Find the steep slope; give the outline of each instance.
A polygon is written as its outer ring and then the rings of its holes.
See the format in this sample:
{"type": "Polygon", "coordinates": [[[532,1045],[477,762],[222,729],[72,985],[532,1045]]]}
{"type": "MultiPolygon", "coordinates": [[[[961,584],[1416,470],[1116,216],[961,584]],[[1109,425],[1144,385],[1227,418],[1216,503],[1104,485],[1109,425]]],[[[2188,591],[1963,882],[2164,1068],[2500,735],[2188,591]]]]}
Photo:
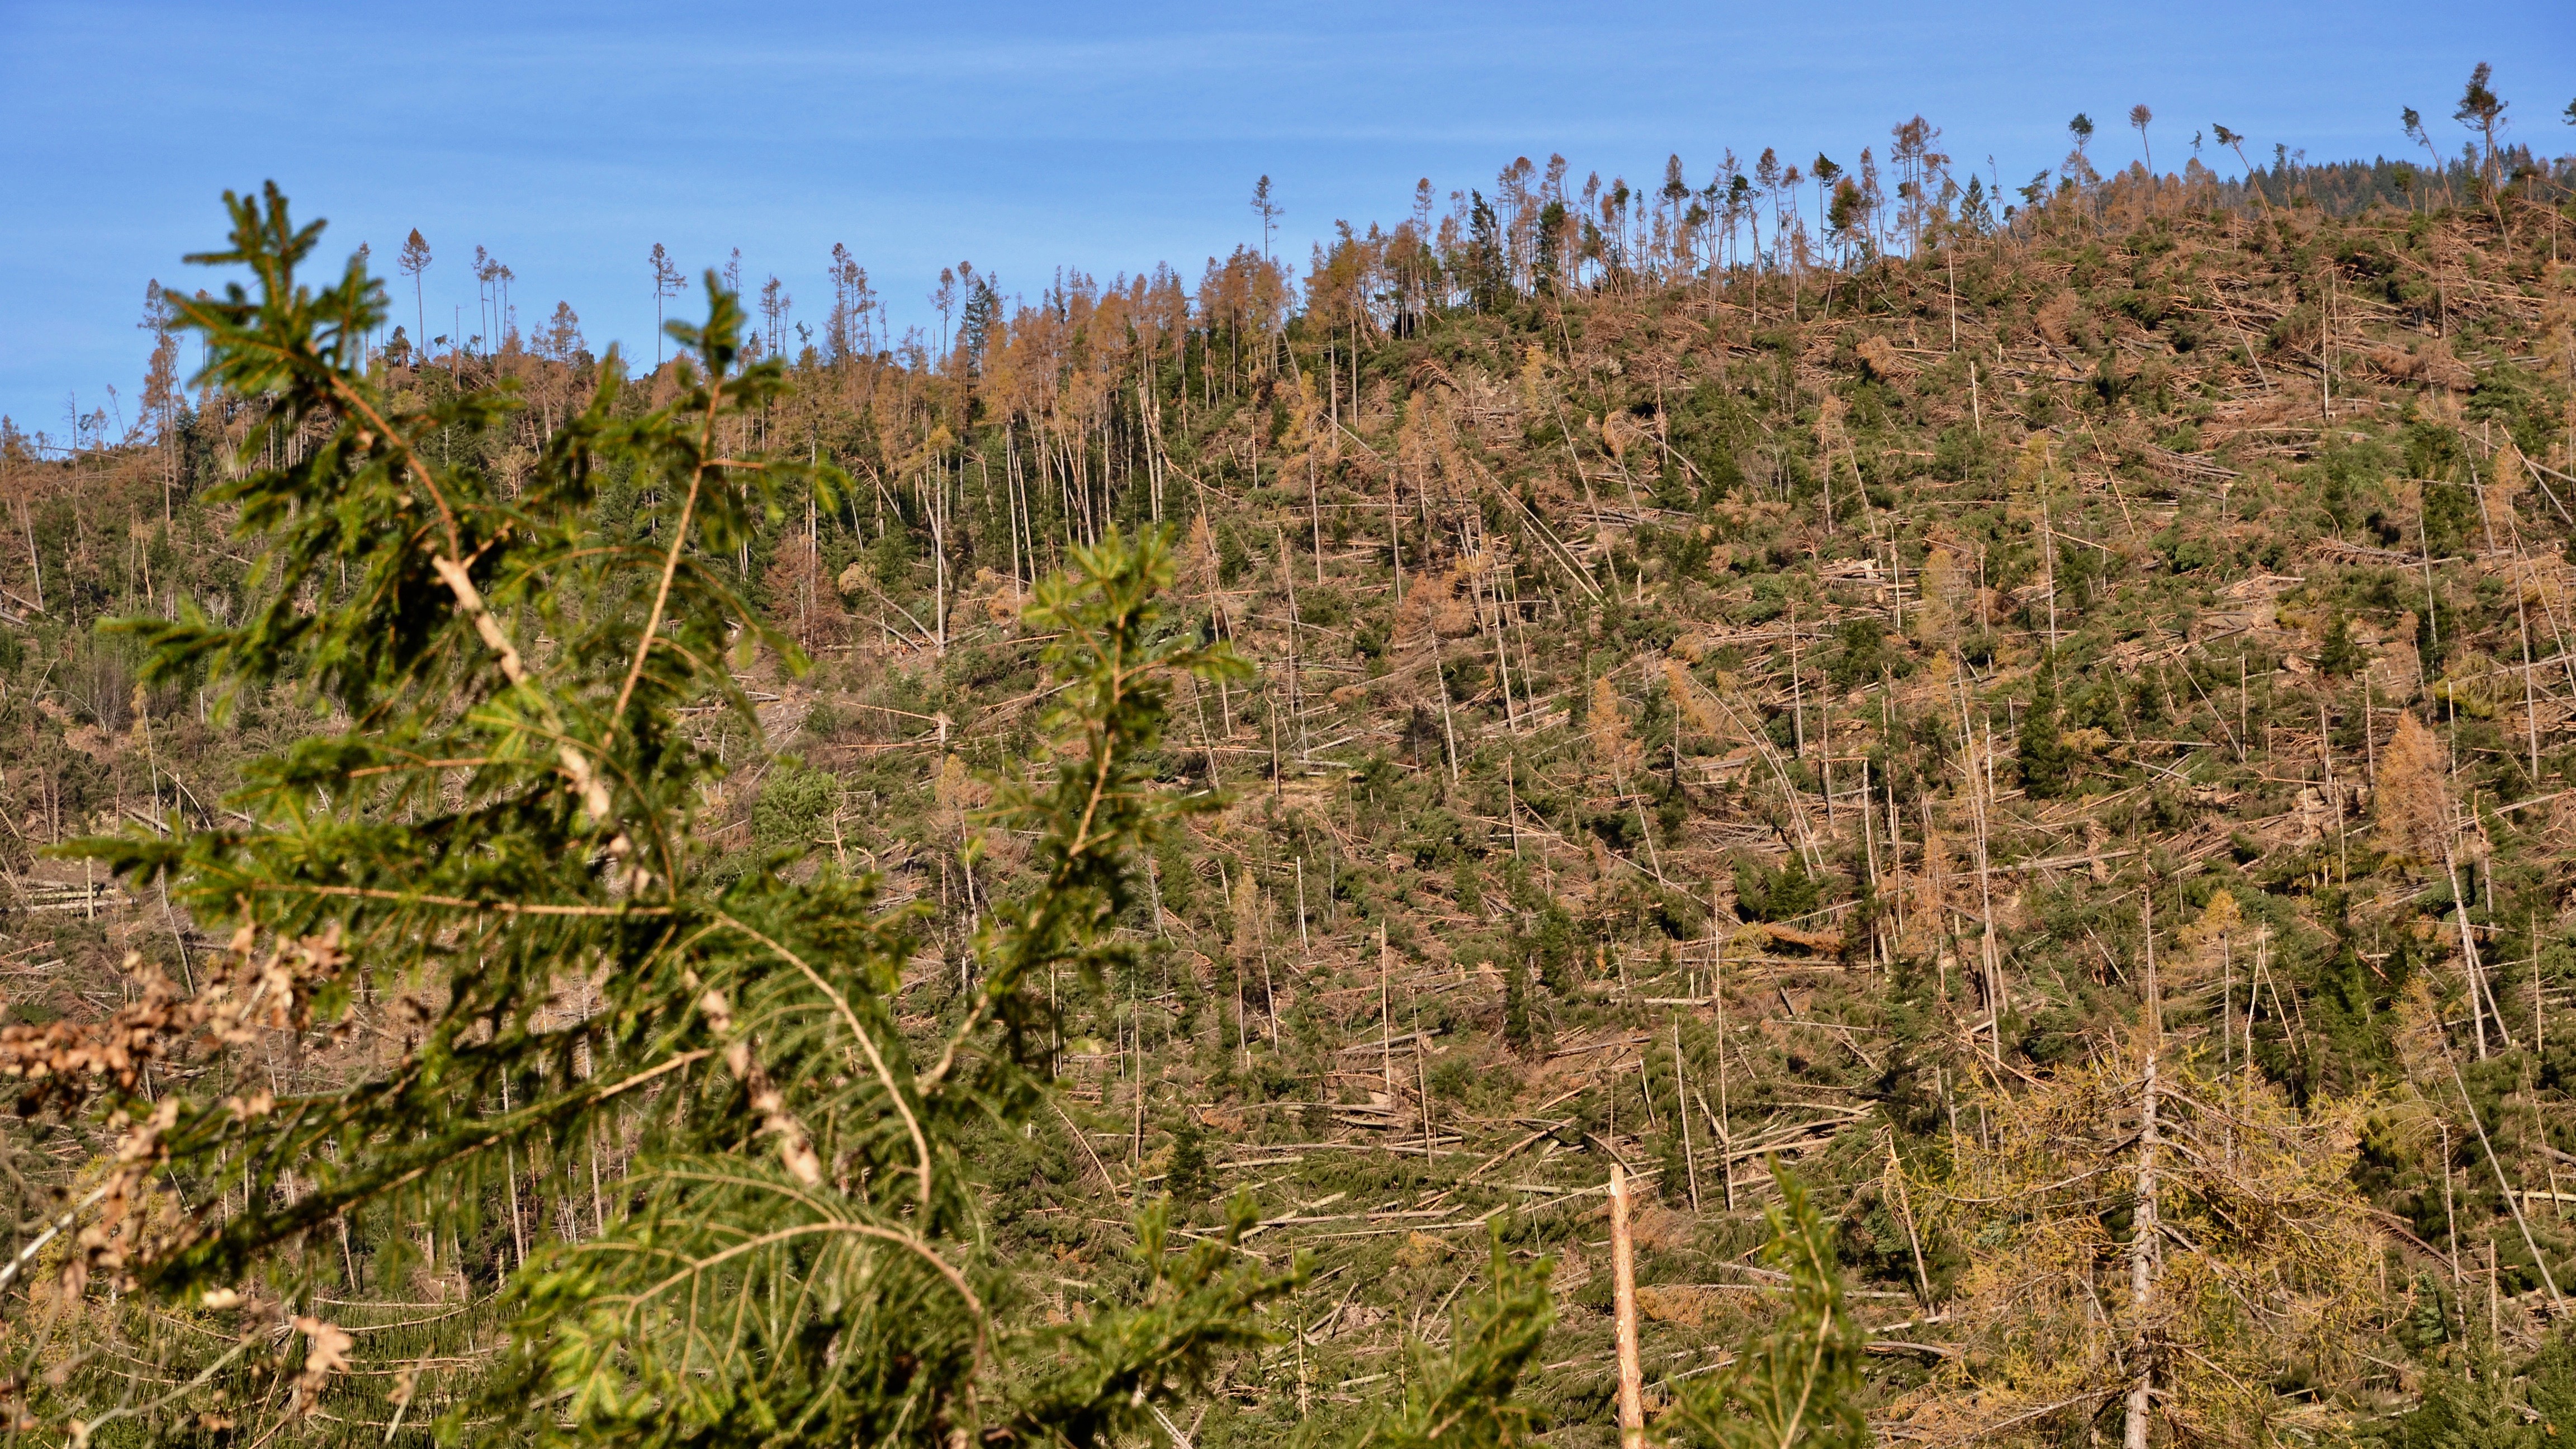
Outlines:
{"type": "MultiPolygon", "coordinates": [[[[2468,1367],[2535,1350],[2576,1265],[2557,1177],[2576,1146],[2564,1085],[2576,630],[2576,272],[2557,260],[2559,215],[2525,196],[2483,212],[2219,210],[2211,189],[2135,178],[1843,271],[1593,269],[1574,287],[1402,231],[1321,256],[1296,314],[1279,269],[1241,252],[1190,300],[1170,277],[1060,289],[940,359],[806,355],[764,441],[841,463],[853,486],[772,524],[732,565],[820,662],[740,656],[771,739],[739,738],[713,849],[747,870],[878,872],[929,921],[901,1006],[927,1032],[973,979],[972,926],[1019,878],[1026,842],[977,829],[988,777],[1030,756],[1047,691],[1015,604],[1072,540],[1158,523],[1180,530],[1189,616],[1260,664],[1252,686],[1185,693],[1159,768],[1229,801],[1154,858],[1135,971],[1096,993],[1060,984],[1058,1134],[989,1143],[990,1233],[1026,1264],[1027,1311],[1068,1315],[1133,1281],[1128,1209],[1161,1195],[1199,1232],[1239,1193],[1260,1205],[1249,1252],[1316,1262],[1275,1347],[1242,1359],[1180,1438],[1220,1445],[1353,1418],[1394,1394],[1499,1235],[1514,1254],[1553,1255],[1560,1316],[1531,1393],[1561,1441],[1608,1439],[1611,1374],[1603,1183],[1614,1160],[1650,1184],[1641,1263],[1649,1384],[1708,1368],[1772,1311],[1775,1277],[1754,1264],[1775,1161],[1817,1187],[1877,1344],[1872,1409],[1902,1437],[2057,1436],[2116,1419],[2144,1364],[2177,1431],[2237,1438],[2275,1422],[2339,1425],[2457,1387],[2468,1367]],[[2129,1289],[2147,1182],[2161,1207],[2153,1313],[2129,1289]],[[2159,1183],[2137,1150],[2152,1050],[2171,1144],[2159,1183]]],[[[245,750],[299,729],[293,689],[233,703],[135,687],[101,613],[239,608],[259,587],[196,494],[248,402],[205,396],[159,446],[8,467],[26,559],[2,563],[13,1013],[34,1023],[116,1001],[125,950],[183,968],[187,923],[39,852],[64,836],[174,811],[215,821],[245,750]]],[[[381,1309],[488,1293],[517,1230],[578,1233],[591,1163],[530,1164],[526,1199],[428,1279],[379,1283],[352,1243],[347,1299],[381,1309]]],[[[425,395],[493,370],[523,379],[525,415],[454,444],[508,478],[582,393],[588,361],[512,354],[389,373],[425,395]]],[[[19,1143],[33,1205],[93,1138],[41,1120],[19,1143]]],[[[600,528],[614,535],[633,507],[611,480],[600,528]]],[[[670,369],[633,387],[639,407],[679,386],[670,369]]]]}

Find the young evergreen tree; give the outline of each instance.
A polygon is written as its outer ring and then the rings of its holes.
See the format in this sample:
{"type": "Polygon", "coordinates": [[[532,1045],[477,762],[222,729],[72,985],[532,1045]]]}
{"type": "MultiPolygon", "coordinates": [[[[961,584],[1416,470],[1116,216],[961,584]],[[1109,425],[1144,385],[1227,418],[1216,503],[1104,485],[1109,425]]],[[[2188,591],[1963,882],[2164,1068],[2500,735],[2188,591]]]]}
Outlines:
{"type": "Polygon", "coordinates": [[[1487,1291],[1453,1314],[1447,1355],[1434,1354],[1418,1340],[1407,1342],[1406,1390],[1401,1405],[1372,1419],[1352,1440],[1348,1449],[1507,1449],[1533,1441],[1538,1424],[1530,1409],[1514,1401],[1521,1378],[1532,1368],[1554,1318],[1548,1262],[1519,1262],[1506,1252],[1497,1233],[1489,1261],[1487,1291]]]}
{"type": "Polygon", "coordinates": [[[2074,780],[2077,761],[2075,751],[2063,738],[2059,718],[2061,703],[2055,676],[2053,656],[2044,656],[2034,686],[2034,695],[2020,726],[2016,743],[2016,758],[2025,788],[2035,798],[2054,798],[2066,792],[2074,780]]]}
{"type": "Polygon", "coordinates": [[[2352,638],[2350,617],[2338,611],[2332,618],[2317,657],[2317,668],[2322,674],[2336,678],[2348,677],[2366,666],[2369,658],[2367,651],[2352,638]]]}
{"type": "Polygon", "coordinates": [[[1873,1440],[1859,1403],[1867,1332],[1845,1307],[1831,1229],[1803,1185],[1773,1164],[1773,1176],[1783,1201],[1766,1212],[1771,1234],[1764,1256],[1774,1270],[1787,1275],[1788,1309],[1766,1331],[1749,1338],[1719,1374],[1680,1381],[1675,1406],[1660,1427],[1666,1441],[1706,1449],[1863,1449],[1873,1440]]]}

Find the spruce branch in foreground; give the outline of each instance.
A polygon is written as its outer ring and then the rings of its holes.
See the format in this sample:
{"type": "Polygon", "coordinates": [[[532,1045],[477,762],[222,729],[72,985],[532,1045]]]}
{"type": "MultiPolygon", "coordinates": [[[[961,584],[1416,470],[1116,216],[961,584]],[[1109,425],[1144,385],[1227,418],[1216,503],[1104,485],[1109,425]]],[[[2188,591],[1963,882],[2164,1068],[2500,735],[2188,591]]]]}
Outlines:
{"type": "Polygon", "coordinates": [[[1099,1303],[1078,1332],[1019,1328],[961,1147],[975,1129],[1030,1122],[1045,1087],[1018,1059],[1049,1007],[1026,984],[1057,965],[1096,976],[1128,893],[1127,856],[1188,802],[1156,786],[1150,765],[1169,672],[1240,675],[1231,650],[1172,636],[1154,603],[1172,576],[1166,539],[1104,537],[1035,606],[1066,684],[1044,779],[1005,788],[996,818],[1039,835],[1040,878],[978,941],[984,977],[920,1058],[896,1016],[920,912],[882,904],[875,879],[724,871],[693,824],[725,767],[678,713],[713,703],[758,735],[730,662],[747,643],[803,663],[709,565],[834,473],[733,450],[783,380],[776,363],[745,363],[739,299],[708,276],[706,322],[668,329],[683,350],[677,399],[641,416],[621,411],[618,361],[514,488],[445,458],[516,405],[506,386],[422,401],[372,384],[355,342],[382,318],[383,288],[358,262],[318,290],[296,275],[319,241],[276,190],[232,199],[232,246],[199,260],[249,269],[254,282],[181,307],[208,346],[210,380],[267,406],[239,455],[290,459],[225,484],[267,600],[236,625],[137,619],[148,676],[299,689],[336,725],[252,763],[232,805],[242,825],[74,845],[235,932],[236,948],[191,996],[164,988],[111,1024],[1,1042],[12,1066],[50,1071],[58,1110],[95,1110],[124,1134],[108,1182],[66,1216],[96,1211],[12,1338],[21,1363],[12,1418],[163,1437],[188,1424],[273,1435],[287,1418],[372,1424],[389,1377],[397,1416],[522,1439],[952,1445],[981,1437],[1084,1444],[1129,1429],[1257,1334],[1249,1312],[1295,1278],[1247,1267],[1226,1241],[1171,1255],[1148,1220],[1142,1299],[1099,1303]],[[402,1335],[355,1337],[295,1305],[359,1299],[357,1244],[376,1283],[432,1279],[507,1212],[467,1327],[507,1305],[508,1349],[432,1354],[402,1335]],[[588,1160],[587,1228],[529,1242],[521,1191],[566,1205],[588,1160]],[[612,476],[635,486],[642,511],[608,522],[598,490],[612,476]],[[294,1070],[304,1053],[350,1045],[327,1073],[294,1070]],[[300,1367],[248,1343],[304,1342],[300,1367]]]}

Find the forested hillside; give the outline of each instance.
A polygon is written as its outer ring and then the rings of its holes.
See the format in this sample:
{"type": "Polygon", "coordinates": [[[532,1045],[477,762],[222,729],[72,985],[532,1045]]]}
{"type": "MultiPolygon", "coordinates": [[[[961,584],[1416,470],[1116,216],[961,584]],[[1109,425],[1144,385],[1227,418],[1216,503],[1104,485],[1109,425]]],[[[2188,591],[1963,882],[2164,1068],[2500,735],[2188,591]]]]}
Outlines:
{"type": "MultiPolygon", "coordinates": [[[[1518,1392],[1474,1441],[1609,1444],[1617,1431],[1608,1175],[1632,1176],[1646,1417],[1688,1443],[1747,1433],[1690,1389],[1773,1361],[1825,1280],[1764,1251],[1787,1174],[1824,1226],[1865,1351],[1849,1401],[1889,1440],[2536,1443],[2576,1409],[2564,1294],[2576,1290],[2576,256],[2563,166],[2334,174],[2359,200],[2091,167],[2003,218],[1902,127],[1886,175],[1819,185],[1783,246],[1769,187],[1581,188],[1524,160],[1447,212],[1343,232],[1300,273],[1253,244],[1183,279],[1066,277],[1020,303],[968,274],[948,336],[882,347],[856,267],[806,343],[772,310],[736,349],[724,310],[628,377],[559,328],[482,353],[382,345],[408,290],[320,335],[404,423],[369,422],[238,361],[188,386],[197,338],[169,333],[137,440],[46,459],[7,439],[0,577],[0,948],[22,1120],[9,1130],[11,1407],[25,1433],[249,1443],[494,1435],[513,1411],[583,1434],[713,1442],[982,1435],[1228,1446],[1295,1434],[1430,1443],[1450,1398],[1518,1392]],[[1015,1368],[1013,1407],[843,1410],[825,1389],[713,1390],[737,1361],[828,1386],[872,1328],[858,1308],[911,1252],[966,1264],[993,1322],[1072,1335],[1015,1368]],[[780,1192],[897,1198],[910,1248],[747,1271],[677,1330],[584,1245],[716,1265],[806,1227],[714,1235],[728,1159],[780,1192]],[[720,968],[636,923],[685,880],[747,954],[720,968]],[[1137,799],[1132,889],[1099,856],[1074,759],[1137,799]],[[1145,1369],[1039,1393],[1044,1366],[1171,1338],[1170,1389],[1145,1369]],[[1118,639],[1178,666],[1159,723],[1110,686],[1118,639]],[[807,980],[846,1039],[732,1021],[807,980]],[[372,1158],[433,1102],[461,1174],[372,1158]],[[1115,605],[1154,571],[1126,540],[1171,530],[1162,623],[1115,605]],[[716,524],[698,485],[767,458],[716,524]],[[798,1293],[834,1298],[830,1332],[789,1325],[798,1293]],[[482,508],[398,501],[452,475],[482,508]],[[1102,931],[1029,907],[1073,891],[1102,931]],[[212,1057],[154,1044],[203,1027],[212,1057]]],[[[867,1361],[885,1403],[986,1352],[982,1328],[867,1361]]]]}

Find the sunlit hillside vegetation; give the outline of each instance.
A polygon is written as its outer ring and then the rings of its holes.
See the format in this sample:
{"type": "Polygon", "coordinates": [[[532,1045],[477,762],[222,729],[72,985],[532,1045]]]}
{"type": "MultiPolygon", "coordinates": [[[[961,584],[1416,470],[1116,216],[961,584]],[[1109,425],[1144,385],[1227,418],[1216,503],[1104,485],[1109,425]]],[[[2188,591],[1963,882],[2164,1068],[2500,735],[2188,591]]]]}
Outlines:
{"type": "MultiPolygon", "coordinates": [[[[155,294],[164,341],[134,419],[45,451],[11,430],[0,475],[0,948],[21,1117],[9,1131],[8,1408],[36,1438],[243,1443],[518,1437],[714,1442],[1611,1443],[1619,1415],[1609,1174],[1631,1177],[1642,1417],[1674,1443],[2542,1443],[2576,1407],[2564,1298],[2576,1280],[2576,312],[2576,167],[2497,147],[2427,165],[2095,171],[2093,136],[2007,208],[1916,120],[1883,156],[1636,188],[1533,163],[1287,262],[1261,237],[1205,268],[1004,293],[968,268],[942,293],[939,331],[894,337],[851,258],[802,326],[782,283],[674,287],[667,359],[594,357],[570,309],[497,345],[420,344],[410,278],[339,283],[305,260],[306,302],[155,294]]],[[[253,205],[244,257],[294,251],[253,205]]]]}

